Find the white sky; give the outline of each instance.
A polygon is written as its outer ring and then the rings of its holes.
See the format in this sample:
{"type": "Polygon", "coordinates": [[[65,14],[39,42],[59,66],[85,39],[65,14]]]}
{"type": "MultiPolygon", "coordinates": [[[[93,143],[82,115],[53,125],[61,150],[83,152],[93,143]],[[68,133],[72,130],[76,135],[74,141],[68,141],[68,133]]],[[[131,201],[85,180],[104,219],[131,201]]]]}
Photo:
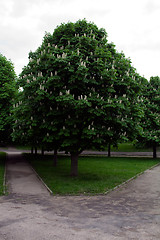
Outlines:
{"type": "Polygon", "coordinates": [[[28,64],[28,54],[30,50],[34,51],[41,45],[45,32],[53,33],[56,26],[69,21],[76,22],[77,20],[86,18],[87,21],[93,22],[100,28],[104,28],[108,34],[108,40],[116,45],[116,49],[120,52],[123,51],[126,57],[131,59],[132,65],[136,68],[138,73],[148,79],[152,76],[160,76],[160,0],[0,0],[0,52],[13,62],[15,67],[16,73],[19,74],[24,66],[28,64]]]}

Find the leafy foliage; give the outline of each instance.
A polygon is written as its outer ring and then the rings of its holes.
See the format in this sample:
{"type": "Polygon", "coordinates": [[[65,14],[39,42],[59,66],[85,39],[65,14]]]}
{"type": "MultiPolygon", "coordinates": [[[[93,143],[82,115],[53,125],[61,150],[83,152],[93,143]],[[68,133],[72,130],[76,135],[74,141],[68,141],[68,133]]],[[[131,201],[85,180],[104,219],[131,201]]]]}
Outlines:
{"type": "Polygon", "coordinates": [[[8,143],[6,142],[10,141],[11,127],[12,120],[11,113],[13,99],[15,96],[16,91],[15,88],[15,82],[16,76],[14,70],[13,64],[2,55],[0,53],[0,140],[1,144],[8,143]]]}
{"type": "Polygon", "coordinates": [[[124,54],[116,51],[114,44],[108,43],[106,31],[98,28],[95,24],[89,23],[85,20],[79,20],[79,22],[63,24],[56,28],[53,34],[46,33],[41,46],[34,53],[30,52],[28,65],[24,68],[20,76],[19,85],[24,90],[20,94],[20,100],[18,106],[16,103],[15,115],[16,121],[14,127],[15,131],[13,135],[14,139],[20,139],[26,142],[28,141],[34,145],[43,146],[48,149],[61,149],[69,152],[72,154],[78,154],[85,149],[93,147],[97,149],[101,149],[108,144],[112,144],[116,145],[119,141],[128,139],[132,135],[140,130],[137,122],[141,116],[142,112],[137,101],[141,83],[141,78],[131,64],[130,60],[125,58],[124,54]]]}
{"type": "Polygon", "coordinates": [[[144,112],[145,112],[144,116],[141,120],[141,125],[143,128],[143,132],[142,136],[138,138],[138,141],[147,145],[153,147],[154,157],[156,157],[156,148],[160,143],[160,79],[157,75],[157,77],[151,77],[149,82],[147,83],[146,84],[144,89],[143,90],[143,103],[144,112]]]}

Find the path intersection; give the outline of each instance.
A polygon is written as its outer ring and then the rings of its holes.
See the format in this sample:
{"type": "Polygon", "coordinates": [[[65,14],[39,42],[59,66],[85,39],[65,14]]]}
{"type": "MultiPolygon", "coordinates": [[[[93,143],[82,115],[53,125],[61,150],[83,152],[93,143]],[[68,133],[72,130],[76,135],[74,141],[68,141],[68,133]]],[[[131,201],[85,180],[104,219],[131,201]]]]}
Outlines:
{"type": "Polygon", "coordinates": [[[129,239],[140,240],[160,240],[160,165],[147,171],[135,179],[112,192],[106,195],[92,196],[52,196],[38,178],[30,165],[26,162],[21,153],[9,150],[8,153],[8,159],[6,169],[6,176],[9,189],[9,195],[0,197],[0,210],[1,214],[0,223],[0,240],[64,240],[125,240],[129,239]]]}

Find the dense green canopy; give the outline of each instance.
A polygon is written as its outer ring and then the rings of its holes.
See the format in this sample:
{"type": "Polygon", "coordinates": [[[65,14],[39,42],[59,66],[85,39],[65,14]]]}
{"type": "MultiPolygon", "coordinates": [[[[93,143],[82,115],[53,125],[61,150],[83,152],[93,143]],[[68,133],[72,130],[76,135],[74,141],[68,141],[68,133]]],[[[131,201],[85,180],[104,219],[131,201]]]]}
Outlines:
{"type": "MultiPolygon", "coordinates": [[[[20,76],[19,85],[23,90],[20,94],[19,102],[16,106],[15,111],[14,139],[20,139],[24,142],[29,142],[35,146],[40,146],[47,149],[64,150],[70,152],[73,164],[77,162],[78,156],[83,150],[91,148],[102,149],[109,144],[116,144],[122,140],[126,140],[138,132],[140,128],[137,122],[141,116],[142,112],[137,101],[142,79],[131,65],[130,60],[125,58],[124,54],[116,51],[114,44],[108,43],[106,31],[98,28],[95,24],[89,23],[85,20],[81,20],[75,23],[62,24],[51,34],[47,33],[44,38],[42,45],[34,53],[30,52],[28,65],[24,68],[20,76]]],[[[73,175],[78,173],[72,169],[73,175]]]]}
{"type": "Polygon", "coordinates": [[[150,147],[153,147],[153,157],[156,157],[156,149],[160,144],[160,79],[157,75],[157,77],[151,77],[149,82],[147,82],[144,86],[142,94],[143,94],[143,103],[142,101],[144,112],[144,116],[141,120],[141,125],[143,128],[143,134],[140,136],[138,136],[138,141],[140,144],[144,144],[150,147]]]}
{"type": "Polygon", "coordinates": [[[16,90],[15,89],[15,82],[16,76],[15,74],[13,65],[10,60],[7,60],[1,53],[0,55],[0,144],[5,144],[9,142],[10,141],[11,127],[12,118],[11,117],[11,112],[13,99],[15,95],[16,90]]]}

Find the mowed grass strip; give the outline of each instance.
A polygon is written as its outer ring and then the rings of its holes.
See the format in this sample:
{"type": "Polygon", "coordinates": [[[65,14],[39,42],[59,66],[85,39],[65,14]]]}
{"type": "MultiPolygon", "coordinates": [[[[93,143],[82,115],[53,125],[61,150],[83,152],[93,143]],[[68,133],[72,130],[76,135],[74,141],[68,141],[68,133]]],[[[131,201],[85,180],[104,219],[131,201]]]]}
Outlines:
{"type": "Polygon", "coordinates": [[[79,157],[79,173],[78,177],[70,177],[70,157],[58,156],[58,163],[57,167],[53,167],[53,156],[40,156],[42,155],[35,156],[30,154],[26,154],[26,159],[28,159],[33,167],[39,175],[51,190],[55,194],[61,195],[65,195],[96,194],[103,194],[109,190],[140,173],[153,166],[160,162],[160,159],[144,158],[126,158],[119,157],[115,158],[99,157],[79,157]]]}
{"type": "MultiPolygon", "coordinates": [[[[116,152],[151,152],[154,150],[151,148],[139,148],[135,147],[133,143],[128,142],[126,143],[120,143],[118,146],[118,148],[113,148],[115,147],[111,146],[111,151],[116,152]]],[[[157,151],[160,151],[160,147],[157,147],[157,151]]]]}
{"type": "Polygon", "coordinates": [[[4,188],[3,184],[4,178],[5,164],[6,154],[5,153],[1,153],[0,151],[0,195],[3,195],[4,193],[4,188]]]}

